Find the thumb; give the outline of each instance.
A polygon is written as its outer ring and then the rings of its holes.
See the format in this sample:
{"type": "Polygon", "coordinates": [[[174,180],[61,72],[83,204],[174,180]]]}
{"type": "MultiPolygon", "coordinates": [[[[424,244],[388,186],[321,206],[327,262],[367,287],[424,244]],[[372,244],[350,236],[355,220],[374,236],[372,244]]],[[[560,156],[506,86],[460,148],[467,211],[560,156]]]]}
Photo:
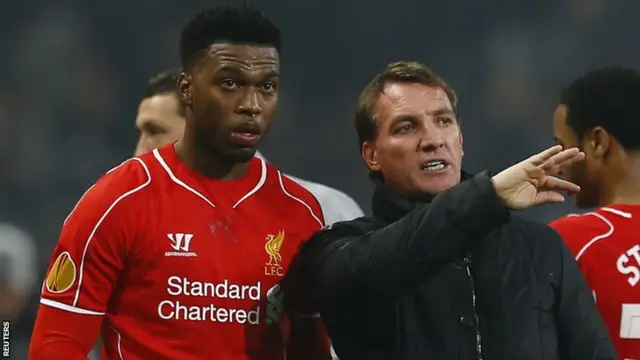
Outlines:
{"type": "Polygon", "coordinates": [[[554,203],[561,203],[565,201],[565,197],[561,194],[557,192],[551,191],[542,191],[537,193],[535,198],[533,202],[536,205],[554,203]]]}

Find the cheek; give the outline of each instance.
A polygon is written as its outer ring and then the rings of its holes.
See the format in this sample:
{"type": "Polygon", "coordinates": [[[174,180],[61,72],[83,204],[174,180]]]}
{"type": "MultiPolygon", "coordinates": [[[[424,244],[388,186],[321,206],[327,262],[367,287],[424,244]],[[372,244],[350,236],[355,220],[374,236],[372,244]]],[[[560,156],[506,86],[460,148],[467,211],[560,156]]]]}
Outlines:
{"type": "Polygon", "coordinates": [[[388,141],[388,140],[383,143],[379,141],[376,151],[376,159],[382,172],[385,173],[385,177],[392,178],[395,178],[402,175],[399,175],[404,172],[408,165],[412,160],[410,156],[412,149],[408,149],[407,142],[399,141],[388,141]]]}
{"type": "Polygon", "coordinates": [[[564,172],[564,176],[566,180],[573,182],[583,187],[588,185],[590,176],[592,172],[589,165],[585,160],[581,162],[575,163],[568,167],[564,172]]]}
{"type": "Polygon", "coordinates": [[[205,123],[200,125],[204,126],[205,124],[209,127],[214,126],[215,128],[219,124],[224,122],[233,110],[232,104],[234,104],[233,100],[226,97],[219,97],[210,94],[206,97],[202,95],[198,104],[194,104],[194,108],[199,116],[199,121],[205,123]],[[219,121],[210,121],[210,119],[215,119],[219,121]]]}
{"type": "Polygon", "coordinates": [[[456,131],[455,134],[452,134],[448,137],[447,142],[447,146],[450,152],[451,152],[455,159],[461,159],[462,157],[462,137],[460,133],[461,132],[456,131]]]}
{"type": "Polygon", "coordinates": [[[392,140],[381,144],[378,148],[378,156],[380,162],[397,163],[402,159],[408,158],[410,154],[413,153],[412,148],[409,143],[410,142],[405,139],[392,140]]]}
{"type": "Polygon", "coordinates": [[[166,136],[165,142],[169,143],[172,142],[178,141],[182,136],[184,132],[184,127],[175,129],[166,136]]]}
{"type": "Polygon", "coordinates": [[[266,97],[264,103],[262,107],[262,114],[265,119],[266,120],[270,122],[276,114],[277,110],[278,98],[277,94],[269,97],[266,97]]]}

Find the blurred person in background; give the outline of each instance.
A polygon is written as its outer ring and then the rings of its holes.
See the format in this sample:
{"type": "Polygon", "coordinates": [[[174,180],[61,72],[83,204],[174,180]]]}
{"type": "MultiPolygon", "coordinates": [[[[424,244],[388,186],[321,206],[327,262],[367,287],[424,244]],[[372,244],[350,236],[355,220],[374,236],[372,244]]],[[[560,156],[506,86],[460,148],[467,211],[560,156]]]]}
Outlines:
{"type": "Polygon", "coordinates": [[[491,177],[484,173],[473,176],[462,172],[463,139],[459,124],[458,103],[455,91],[423,64],[412,62],[398,62],[390,65],[370,82],[360,95],[355,121],[363,158],[376,185],[372,203],[374,216],[336,224],[317,233],[302,248],[301,286],[307,286],[309,294],[319,308],[338,355],[342,360],[371,359],[422,359],[615,360],[616,355],[591,293],[571,254],[555,231],[546,226],[516,217],[509,210],[520,210],[544,203],[564,202],[561,191],[578,191],[579,187],[569,182],[553,177],[559,166],[581,160],[584,155],[575,148],[564,150],[559,146],[552,147],[491,177]]]}
{"type": "Polygon", "coordinates": [[[599,309],[608,328],[620,359],[640,359],[640,106],[640,73],[634,69],[619,67],[607,67],[590,71],[572,82],[563,93],[553,119],[555,141],[564,147],[578,147],[586,154],[585,161],[561,169],[566,179],[581,186],[582,191],[575,196],[575,204],[578,208],[597,209],[582,215],[568,215],[549,224],[560,233],[573,253],[591,288],[599,309]]]}
{"type": "MultiPolygon", "coordinates": [[[[152,150],[178,141],[182,136],[185,127],[184,110],[178,99],[177,82],[180,73],[178,69],[161,72],[150,79],[139,107],[136,119],[136,126],[140,134],[134,156],[139,156],[152,150]]],[[[320,204],[327,224],[331,224],[340,221],[345,221],[364,216],[362,209],[352,198],[343,192],[325,185],[305,180],[289,175],[285,175],[305,188],[313,194],[320,204]]],[[[256,156],[265,160],[261,153],[257,151],[256,156]]]]}
{"type": "Polygon", "coordinates": [[[283,299],[278,286],[301,243],[324,224],[322,210],[312,194],[254,155],[262,138],[267,134],[277,108],[281,45],[280,30],[260,12],[247,6],[224,6],[204,10],[190,20],[181,33],[180,50],[183,71],[178,78],[178,96],[184,109],[185,125],[183,137],[176,143],[130,159],[108,172],[85,193],[65,221],[46,276],[30,349],[30,359],[85,360],[100,331],[107,359],[196,359],[309,360],[330,358],[328,340],[318,317],[305,312],[308,306],[282,283],[289,308],[284,308],[269,301],[283,299]],[[271,295],[278,288],[278,296],[271,295]]]}
{"type": "Polygon", "coordinates": [[[139,136],[134,156],[138,156],[169,144],[177,142],[183,135],[185,127],[184,109],[178,97],[177,84],[181,71],[180,69],[172,69],[160,73],[154,76],[149,80],[138,109],[135,124],[139,132],[139,136]]]}
{"type": "Polygon", "coordinates": [[[21,316],[25,305],[35,290],[36,272],[38,272],[36,247],[32,238],[20,228],[10,224],[0,223],[0,320],[11,320],[12,345],[11,350],[11,358],[26,359],[30,332],[18,330],[24,328],[21,316]]]}

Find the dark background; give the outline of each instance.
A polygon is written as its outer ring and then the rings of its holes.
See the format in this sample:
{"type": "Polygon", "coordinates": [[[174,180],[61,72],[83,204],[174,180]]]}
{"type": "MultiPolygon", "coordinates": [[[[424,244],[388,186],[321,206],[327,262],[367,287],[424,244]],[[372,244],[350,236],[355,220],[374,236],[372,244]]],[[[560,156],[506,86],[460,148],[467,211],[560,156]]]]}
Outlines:
{"type": "MultiPolygon", "coordinates": [[[[393,60],[417,60],[430,66],[455,88],[459,94],[465,143],[465,163],[468,171],[498,170],[552,144],[551,117],[562,86],[591,67],[618,64],[635,67],[640,59],[637,38],[640,1],[574,0],[550,1],[393,0],[306,0],[250,1],[271,16],[283,29],[281,104],[277,122],[262,149],[267,158],[286,172],[336,187],[353,196],[368,212],[371,187],[359,155],[352,117],[357,95],[373,75],[393,60]]],[[[96,178],[131,155],[137,138],[133,120],[148,76],[178,64],[178,38],[181,27],[199,9],[220,3],[197,0],[180,1],[122,0],[101,1],[33,0],[4,2],[0,16],[0,221],[20,227],[31,235],[39,256],[31,278],[32,299],[14,326],[17,347],[20,334],[26,343],[36,307],[40,281],[64,219],[83,192],[96,178]]],[[[573,210],[567,205],[538,208],[523,215],[545,222],[573,210]]],[[[15,359],[21,358],[16,347],[15,359]]]]}

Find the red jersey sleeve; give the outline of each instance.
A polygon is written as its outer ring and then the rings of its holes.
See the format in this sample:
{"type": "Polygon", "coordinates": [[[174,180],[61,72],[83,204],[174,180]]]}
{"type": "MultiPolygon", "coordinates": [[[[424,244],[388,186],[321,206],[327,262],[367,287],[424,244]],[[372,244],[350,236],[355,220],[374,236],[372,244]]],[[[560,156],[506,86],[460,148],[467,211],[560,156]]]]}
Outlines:
{"type": "Polygon", "coordinates": [[[30,350],[30,359],[74,359],[79,356],[86,357],[98,335],[98,331],[113,290],[117,285],[117,281],[125,266],[125,258],[132,238],[133,220],[131,211],[127,207],[127,200],[151,182],[145,163],[134,157],[108,173],[86,192],[64,222],[58,243],[53,252],[47,274],[42,286],[41,303],[34,329],[30,350]]]}

